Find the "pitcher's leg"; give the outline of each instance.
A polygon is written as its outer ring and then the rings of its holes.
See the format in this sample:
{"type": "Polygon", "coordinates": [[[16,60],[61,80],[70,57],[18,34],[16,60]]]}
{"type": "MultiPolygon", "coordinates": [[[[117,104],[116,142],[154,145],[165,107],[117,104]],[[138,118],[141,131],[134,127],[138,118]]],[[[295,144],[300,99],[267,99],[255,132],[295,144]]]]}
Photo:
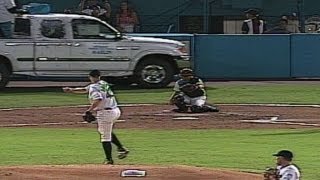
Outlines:
{"type": "Polygon", "coordinates": [[[112,140],[112,131],[113,123],[111,122],[99,122],[98,120],[98,131],[100,134],[101,143],[102,142],[111,142],[112,140]]]}
{"type": "Polygon", "coordinates": [[[113,143],[117,146],[118,156],[119,159],[123,159],[126,158],[129,153],[129,150],[122,145],[120,141],[117,137],[115,133],[112,132],[112,143],[113,143]]]}
{"type": "MultiPolygon", "coordinates": [[[[121,159],[126,158],[129,152],[129,150],[122,145],[122,144],[114,132],[112,130],[112,143],[113,143],[117,146],[118,154],[118,158],[121,159]]],[[[115,109],[111,111],[113,112],[111,113],[115,114],[115,118],[113,122],[114,122],[120,117],[121,113],[120,109],[118,108],[115,109]]]]}
{"type": "Polygon", "coordinates": [[[112,143],[116,145],[118,149],[122,149],[123,147],[120,141],[115,134],[115,133],[112,132],[112,143]]]}
{"type": "Polygon", "coordinates": [[[106,158],[106,161],[103,163],[108,164],[112,164],[114,163],[112,157],[112,147],[111,142],[102,142],[102,144],[106,158]]]}
{"type": "Polygon", "coordinates": [[[113,164],[112,151],[112,143],[111,145],[112,139],[112,134],[113,122],[108,115],[108,113],[104,111],[102,111],[97,113],[98,129],[99,135],[100,133],[100,138],[103,148],[106,158],[105,162],[103,163],[108,164],[113,164]]]}

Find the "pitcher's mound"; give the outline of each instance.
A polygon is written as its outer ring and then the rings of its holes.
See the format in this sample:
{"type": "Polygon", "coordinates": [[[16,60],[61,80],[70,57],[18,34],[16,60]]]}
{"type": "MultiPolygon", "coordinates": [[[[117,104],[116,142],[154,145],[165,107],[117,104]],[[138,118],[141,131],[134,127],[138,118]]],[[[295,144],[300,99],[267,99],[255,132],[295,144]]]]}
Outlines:
{"type": "Polygon", "coordinates": [[[121,179],[130,180],[138,179],[159,180],[230,180],[261,180],[262,176],[257,174],[253,174],[241,172],[222,170],[217,170],[205,168],[200,168],[185,166],[170,166],[166,167],[150,166],[121,165],[110,166],[108,165],[56,165],[54,166],[22,166],[0,167],[0,179],[9,180],[16,180],[20,179],[29,180],[66,179],[87,180],[117,180],[121,179]],[[145,170],[148,174],[144,177],[120,177],[120,172],[127,169],[136,169],[145,170]]]}

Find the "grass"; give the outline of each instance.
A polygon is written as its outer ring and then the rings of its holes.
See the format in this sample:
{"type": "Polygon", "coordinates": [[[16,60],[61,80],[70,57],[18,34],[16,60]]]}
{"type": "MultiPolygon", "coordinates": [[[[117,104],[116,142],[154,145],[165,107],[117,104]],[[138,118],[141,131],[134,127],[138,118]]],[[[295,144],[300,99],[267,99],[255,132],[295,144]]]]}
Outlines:
{"type": "MultiPolygon", "coordinates": [[[[318,92],[320,91],[320,85],[296,84],[274,84],[270,85],[222,85],[212,86],[207,88],[208,100],[211,103],[279,103],[302,104],[320,104],[320,97],[318,92]]],[[[41,88],[38,92],[31,91],[27,91],[23,90],[7,91],[0,92],[0,108],[17,107],[44,106],[53,106],[72,105],[87,104],[86,95],[79,95],[62,93],[60,89],[46,89],[41,92],[41,88]]],[[[126,90],[115,90],[118,99],[120,103],[167,103],[168,100],[172,92],[172,88],[166,88],[164,89],[148,90],[144,89],[126,90]]]]}
{"type": "MultiPolygon", "coordinates": [[[[302,168],[304,180],[312,180],[320,178],[320,174],[318,170],[320,166],[320,158],[315,151],[320,148],[318,141],[320,137],[320,130],[307,130],[302,130],[177,130],[173,131],[151,130],[116,130],[118,136],[131,151],[130,156],[124,160],[117,160],[117,163],[124,164],[152,164],[163,165],[178,164],[207,167],[239,169],[254,172],[262,172],[265,167],[274,165],[275,159],[271,155],[281,149],[293,149],[296,155],[295,162],[302,168]]],[[[0,132],[1,139],[0,156],[0,165],[15,165],[72,164],[82,164],[101,163],[104,156],[99,141],[98,135],[94,129],[60,129],[38,128],[3,128],[0,132]]]]}
{"type": "MultiPolygon", "coordinates": [[[[297,130],[284,129],[280,130],[178,130],[174,131],[148,130],[118,130],[119,136],[130,149],[131,153],[128,159],[117,161],[117,163],[130,164],[158,164],[162,165],[181,164],[197,166],[238,169],[255,172],[261,172],[265,167],[274,165],[274,158],[270,155],[281,149],[293,149],[296,155],[295,162],[302,168],[304,180],[311,180],[320,179],[320,174],[318,170],[320,166],[320,157],[316,154],[319,148],[320,130],[297,130]]],[[[0,166],[12,165],[51,164],[79,164],[102,163],[103,154],[98,135],[95,129],[58,129],[36,128],[0,128],[0,166]]],[[[230,85],[221,84],[207,88],[209,102],[218,104],[227,103],[269,103],[302,104],[320,104],[320,85],[294,84],[246,85],[230,85]]],[[[87,96],[62,93],[60,89],[10,89],[0,92],[0,108],[5,108],[39,106],[58,106],[87,104],[87,96]]],[[[127,90],[115,89],[117,96],[120,103],[166,103],[172,92],[172,88],[148,90],[143,89],[127,90]]]]}

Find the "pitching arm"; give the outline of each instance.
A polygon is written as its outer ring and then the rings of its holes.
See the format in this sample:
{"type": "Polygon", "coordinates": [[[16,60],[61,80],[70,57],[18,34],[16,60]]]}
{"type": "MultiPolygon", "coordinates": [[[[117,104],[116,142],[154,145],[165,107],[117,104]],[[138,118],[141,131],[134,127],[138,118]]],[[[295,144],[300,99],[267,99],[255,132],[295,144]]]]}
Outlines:
{"type": "Polygon", "coordinates": [[[88,89],[85,87],[69,88],[71,87],[65,87],[64,86],[63,91],[67,93],[82,94],[86,94],[88,93],[88,89]]]}

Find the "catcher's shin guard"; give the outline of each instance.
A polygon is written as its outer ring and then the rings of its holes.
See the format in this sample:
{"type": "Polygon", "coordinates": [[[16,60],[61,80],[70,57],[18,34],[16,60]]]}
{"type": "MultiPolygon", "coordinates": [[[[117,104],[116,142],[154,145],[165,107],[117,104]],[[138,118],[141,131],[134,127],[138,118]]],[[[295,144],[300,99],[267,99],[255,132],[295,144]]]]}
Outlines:
{"type": "Polygon", "coordinates": [[[217,107],[209,105],[203,105],[202,107],[205,113],[206,112],[219,112],[219,109],[217,107]]]}
{"type": "Polygon", "coordinates": [[[191,108],[191,112],[196,113],[200,113],[205,112],[203,108],[204,107],[194,105],[192,106],[191,106],[190,110],[191,108]]]}
{"type": "Polygon", "coordinates": [[[188,111],[188,107],[186,103],[184,101],[184,97],[180,95],[179,95],[175,97],[175,103],[174,103],[178,108],[180,111],[188,111]]]}

